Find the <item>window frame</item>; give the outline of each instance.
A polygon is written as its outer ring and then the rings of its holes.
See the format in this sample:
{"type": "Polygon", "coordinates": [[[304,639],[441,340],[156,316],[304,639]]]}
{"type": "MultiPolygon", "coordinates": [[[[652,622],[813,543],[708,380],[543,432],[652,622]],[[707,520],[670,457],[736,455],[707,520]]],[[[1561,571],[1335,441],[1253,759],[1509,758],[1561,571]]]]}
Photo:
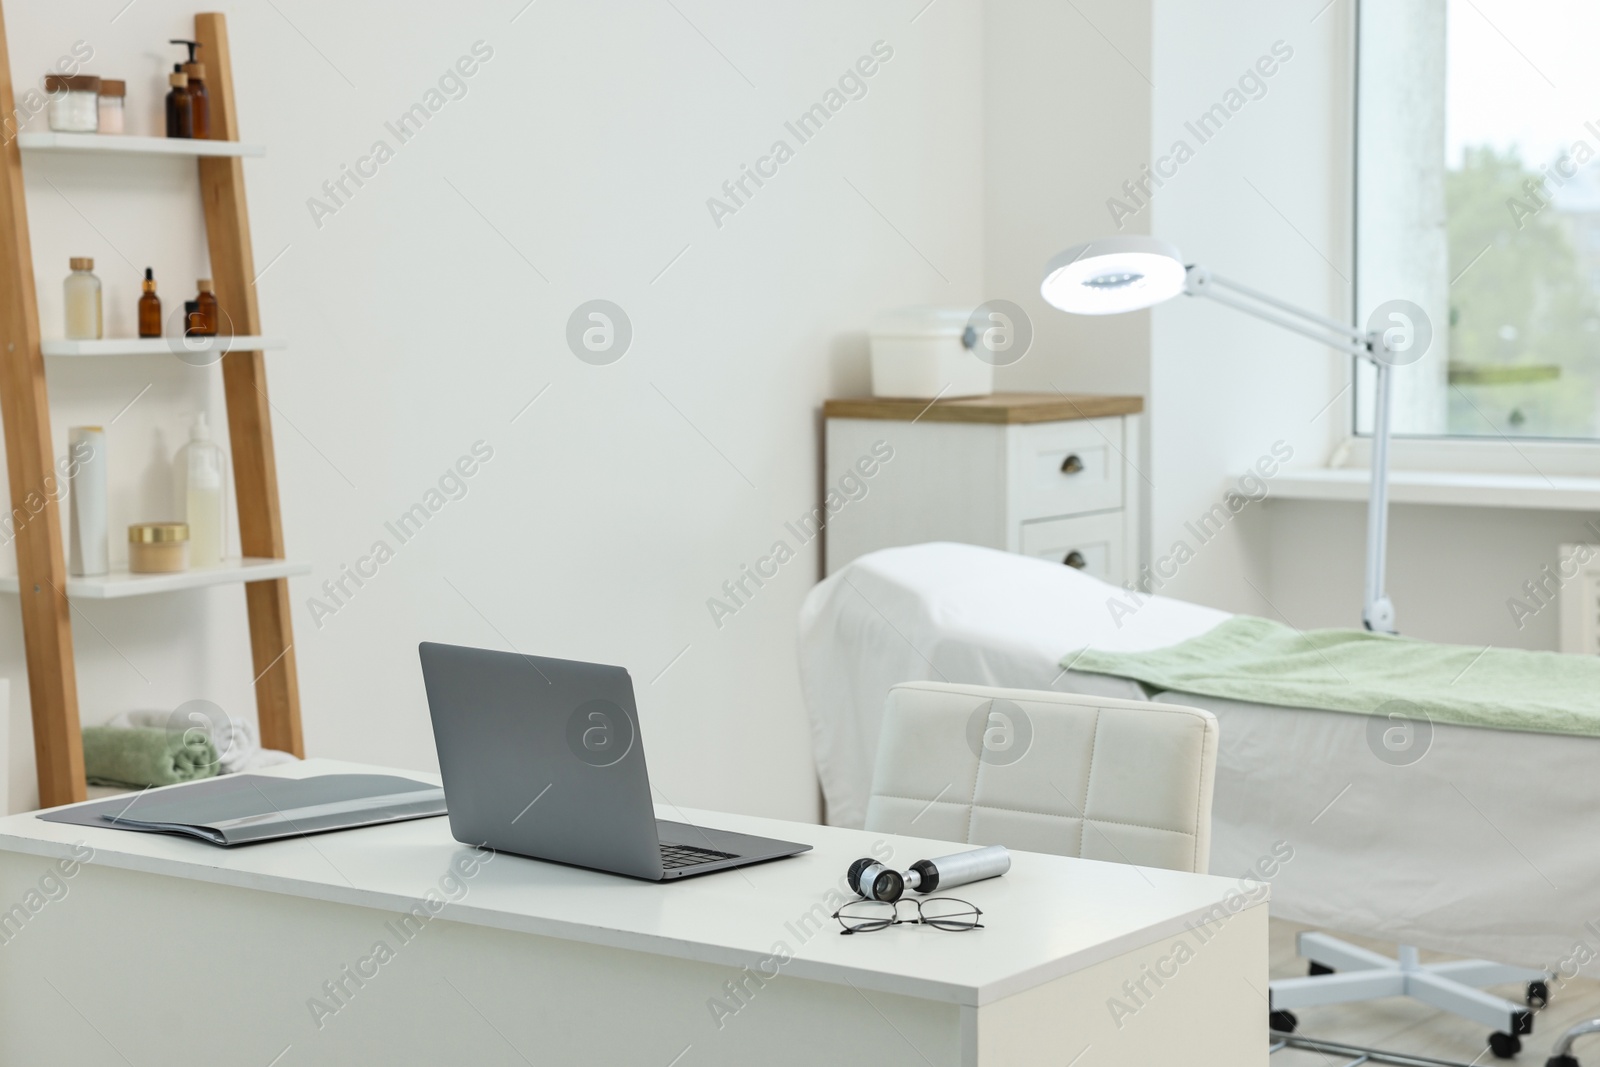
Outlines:
{"type": "MultiPolygon", "coordinates": [[[[1445,434],[1395,434],[1391,436],[1390,465],[1397,469],[1460,473],[1519,474],[1580,477],[1600,477],[1600,438],[1445,434]]],[[[1350,166],[1347,178],[1351,283],[1346,313],[1355,328],[1362,329],[1362,323],[1355,322],[1360,264],[1360,122],[1362,83],[1361,21],[1366,5],[1395,0],[1357,0],[1351,6],[1350,20],[1351,76],[1347,131],[1350,166]]],[[[1360,430],[1360,358],[1352,356],[1346,365],[1347,385],[1340,403],[1347,434],[1332,456],[1331,467],[1366,467],[1370,462],[1372,433],[1360,430]]]]}

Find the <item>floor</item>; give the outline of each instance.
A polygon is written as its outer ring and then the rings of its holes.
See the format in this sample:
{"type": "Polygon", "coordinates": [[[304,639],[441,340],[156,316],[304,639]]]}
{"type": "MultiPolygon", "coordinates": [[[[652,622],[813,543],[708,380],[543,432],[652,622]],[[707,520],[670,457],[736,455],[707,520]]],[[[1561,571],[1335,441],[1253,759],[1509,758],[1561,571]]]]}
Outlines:
{"type": "MultiPolygon", "coordinates": [[[[1478,1024],[1455,1017],[1406,998],[1296,1010],[1299,1034],[1485,1067],[1503,1063],[1543,1066],[1554,1043],[1571,1024],[1600,1015],[1600,980],[1576,979],[1554,987],[1550,1005],[1536,1016],[1533,1035],[1523,1037],[1523,1050],[1513,1061],[1496,1060],[1486,1049],[1487,1030],[1478,1024]]],[[[1295,955],[1295,934],[1305,927],[1275,918],[1270,925],[1270,977],[1281,978],[1305,975],[1306,963],[1295,955]]],[[[1271,1067],[1343,1067],[1345,1060],[1308,1051],[1284,1050],[1271,1057],[1271,1067]]],[[[1600,1034],[1580,1040],[1572,1050],[1582,1063],[1600,1067],[1600,1034]]],[[[1520,986],[1495,987],[1491,991],[1520,1003],[1525,992],[1520,986]]],[[[1352,942],[1392,956],[1393,946],[1351,937],[1352,942]]],[[[1446,957],[1424,952],[1424,961],[1446,957]]]]}

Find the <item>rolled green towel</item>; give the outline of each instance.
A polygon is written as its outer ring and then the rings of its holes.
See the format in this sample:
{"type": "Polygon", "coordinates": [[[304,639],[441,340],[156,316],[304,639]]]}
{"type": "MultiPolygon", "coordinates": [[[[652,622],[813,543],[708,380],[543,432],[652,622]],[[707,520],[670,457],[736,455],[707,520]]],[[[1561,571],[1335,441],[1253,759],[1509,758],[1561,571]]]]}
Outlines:
{"type": "Polygon", "coordinates": [[[211,777],[219,773],[219,758],[211,741],[197,730],[181,731],[147,727],[132,728],[96,726],[84,728],[82,732],[86,776],[91,785],[162,786],[211,777]]]}

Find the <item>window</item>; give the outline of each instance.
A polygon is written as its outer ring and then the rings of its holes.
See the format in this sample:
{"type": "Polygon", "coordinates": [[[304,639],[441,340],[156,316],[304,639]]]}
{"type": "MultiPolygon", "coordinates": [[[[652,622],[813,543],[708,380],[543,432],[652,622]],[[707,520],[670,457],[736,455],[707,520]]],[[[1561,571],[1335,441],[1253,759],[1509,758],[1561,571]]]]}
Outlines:
{"type": "MultiPolygon", "coordinates": [[[[1389,299],[1408,299],[1424,308],[1434,328],[1428,356],[1397,374],[1394,430],[1401,434],[1462,437],[1600,439],[1600,70],[1589,47],[1600,37],[1600,7],[1591,0],[1364,0],[1360,7],[1356,173],[1356,321],[1389,299]]],[[[1371,426],[1371,368],[1357,367],[1356,426],[1364,434],[1371,426]]]]}

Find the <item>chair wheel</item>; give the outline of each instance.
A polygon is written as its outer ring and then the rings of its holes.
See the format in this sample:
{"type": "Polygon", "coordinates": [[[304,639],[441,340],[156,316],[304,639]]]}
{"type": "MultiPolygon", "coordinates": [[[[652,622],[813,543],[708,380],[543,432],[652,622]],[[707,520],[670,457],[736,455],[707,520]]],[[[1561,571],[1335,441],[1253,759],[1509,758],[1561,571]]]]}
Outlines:
{"type": "Polygon", "coordinates": [[[1559,1056],[1553,1056],[1547,1059],[1545,1067],[1580,1067],[1578,1060],[1574,1057],[1569,1055],[1563,1055],[1559,1056]]]}
{"type": "Polygon", "coordinates": [[[1521,1050],[1522,1044],[1520,1038],[1516,1035],[1503,1032],[1494,1032],[1489,1035],[1487,1043],[1490,1051],[1498,1059],[1508,1059],[1513,1057],[1521,1050]]]}
{"type": "Polygon", "coordinates": [[[1529,1006],[1540,1009],[1548,1005],[1550,998],[1550,992],[1548,984],[1540,979],[1528,983],[1526,994],[1526,1002],[1529,1006]]]}
{"type": "Polygon", "coordinates": [[[1274,1031],[1282,1033],[1294,1033],[1298,1024],[1297,1018],[1292,1012],[1285,1010],[1272,1010],[1269,1014],[1269,1026],[1274,1031]]]}
{"type": "Polygon", "coordinates": [[[1337,973],[1335,968],[1320,963],[1315,961],[1310,961],[1307,973],[1311,976],[1317,976],[1337,973]]]}

